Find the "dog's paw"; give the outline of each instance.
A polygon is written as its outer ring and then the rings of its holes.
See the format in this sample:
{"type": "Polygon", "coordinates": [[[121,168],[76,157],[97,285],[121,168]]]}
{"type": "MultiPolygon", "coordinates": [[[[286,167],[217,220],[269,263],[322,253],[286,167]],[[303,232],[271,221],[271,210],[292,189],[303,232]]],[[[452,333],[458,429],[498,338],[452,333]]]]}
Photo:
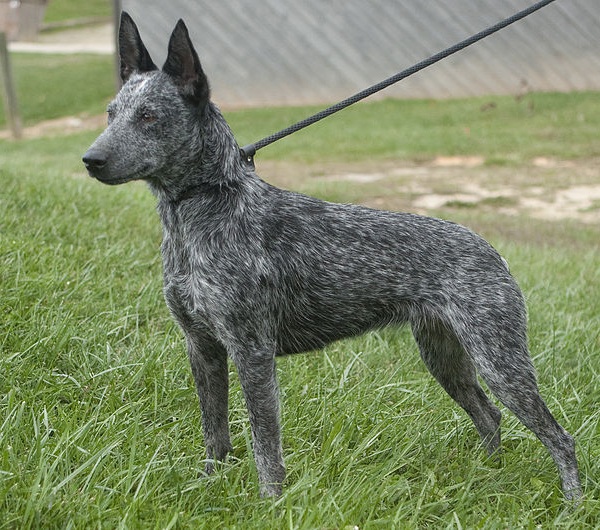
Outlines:
{"type": "Polygon", "coordinates": [[[282,487],[281,483],[269,483],[265,484],[260,484],[260,493],[261,497],[266,498],[272,498],[281,496],[282,492],[282,487]]]}

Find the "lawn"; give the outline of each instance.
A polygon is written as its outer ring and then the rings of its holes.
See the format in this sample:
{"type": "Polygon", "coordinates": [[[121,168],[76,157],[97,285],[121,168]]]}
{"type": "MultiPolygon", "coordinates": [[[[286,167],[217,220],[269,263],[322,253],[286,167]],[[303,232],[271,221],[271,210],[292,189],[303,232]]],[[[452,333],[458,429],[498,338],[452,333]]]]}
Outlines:
{"type": "MultiPolygon", "coordinates": [[[[31,125],[40,121],[71,115],[82,117],[103,113],[107,104],[114,95],[115,83],[113,66],[114,58],[109,56],[87,55],[44,55],[13,53],[11,59],[20,112],[25,125],[31,125]]],[[[0,127],[5,126],[4,108],[0,105],[0,127]]]]}
{"type": "MultiPolygon", "coordinates": [[[[467,211],[445,208],[436,213],[481,229],[507,259],[526,296],[530,315],[530,344],[543,395],[560,422],[576,437],[586,499],[577,509],[562,502],[556,470],[546,450],[508,411],[504,411],[502,463],[490,462],[480,449],[475,428],[426,372],[408,330],[387,330],[331,345],[323,351],[279,360],[285,457],[288,473],[284,495],[278,500],[260,500],[251,450],[249,426],[236,375],[232,371],[231,408],[234,454],[211,478],[202,475],[204,453],[198,405],[181,335],[162,301],[159,250],[161,233],[151,194],[139,182],[116,188],[99,185],[85,175],[79,158],[96,135],[96,131],[18,142],[0,141],[0,499],[0,529],[9,528],[532,528],[595,528],[600,520],[600,414],[597,406],[600,359],[598,226],[575,222],[547,222],[476,207],[467,211]]],[[[567,95],[530,94],[528,103],[502,98],[453,101],[378,102],[361,105],[261,152],[257,162],[303,165],[422,161],[438,155],[481,154],[488,168],[524,168],[535,155],[576,161],[598,158],[599,94],[567,95]]],[[[304,116],[313,109],[259,109],[227,113],[241,143],[253,141],[304,116]]],[[[287,185],[329,198],[362,200],[348,183],[322,186],[310,178],[287,185]]],[[[77,113],[104,107],[104,92],[92,96],[77,113]]],[[[31,121],[54,115],[54,108],[38,108],[31,121]]],[[[393,193],[382,188],[380,196],[392,205],[393,193]]]]}
{"type": "MultiPolygon", "coordinates": [[[[495,96],[446,101],[424,100],[408,100],[401,101],[390,99],[356,105],[259,151],[260,157],[308,162],[333,160],[354,161],[391,158],[427,159],[436,155],[464,155],[475,154],[484,156],[489,164],[521,163],[541,154],[565,158],[599,156],[600,148],[595,131],[600,127],[600,105],[597,92],[573,94],[533,93],[522,99],[495,96]]],[[[268,109],[255,109],[233,113],[229,119],[241,145],[253,142],[307,116],[321,108],[287,108],[275,113],[268,109]]]]}
{"type": "Polygon", "coordinates": [[[110,17],[112,13],[112,7],[114,2],[111,0],[86,0],[84,3],[79,0],[51,0],[48,5],[44,20],[44,22],[49,23],[63,22],[69,20],[79,20],[90,17],[110,17]]]}

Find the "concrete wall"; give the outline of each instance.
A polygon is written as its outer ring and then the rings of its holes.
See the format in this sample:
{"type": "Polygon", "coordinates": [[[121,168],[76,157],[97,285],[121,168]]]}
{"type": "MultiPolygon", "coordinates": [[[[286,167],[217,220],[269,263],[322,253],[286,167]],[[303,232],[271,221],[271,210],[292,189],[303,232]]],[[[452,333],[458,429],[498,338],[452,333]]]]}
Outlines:
{"type": "MultiPolygon", "coordinates": [[[[156,63],[163,64],[169,35],[178,17],[185,20],[213,89],[213,99],[224,106],[278,105],[333,102],[346,97],[420,61],[532,4],[535,0],[430,0],[268,0],[122,0],[122,7],[133,16],[156,63]]],[[[600,5],[598,0],[558,0],[528,18],[386,90],[380,97],[447,98],[493,94],[518,94],[528,90],[563,91],[600,89],[600,5]]]]}

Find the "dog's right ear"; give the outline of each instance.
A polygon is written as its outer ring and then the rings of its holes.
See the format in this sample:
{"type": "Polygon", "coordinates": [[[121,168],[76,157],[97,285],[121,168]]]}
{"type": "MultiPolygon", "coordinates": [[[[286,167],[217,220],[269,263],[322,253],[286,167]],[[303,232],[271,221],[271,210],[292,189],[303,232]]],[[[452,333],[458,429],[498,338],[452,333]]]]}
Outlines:
{"type": "Polygon", "coordinates": [[[145,46],[142,41],[137,27],[130,15],[123,11],[121,17],[119,32],[120,75],[124,84],[134,72],[145,72],[157,70],[156,66],[153,62],[145,46]]]}

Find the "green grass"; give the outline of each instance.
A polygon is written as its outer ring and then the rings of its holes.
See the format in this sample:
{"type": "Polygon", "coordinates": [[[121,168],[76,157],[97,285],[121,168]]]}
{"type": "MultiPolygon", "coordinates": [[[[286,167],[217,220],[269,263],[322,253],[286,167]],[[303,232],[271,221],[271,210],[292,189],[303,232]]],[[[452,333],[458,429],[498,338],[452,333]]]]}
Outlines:
{"type": "MultiPolygon", "coordinates": [[[[40,121],[71,115],[94,115],[104,112],[106,105],[114,95],[115,83],[113,66],[114,58],[109,56],[87,55],[42,55],[13,53],[11,59],[20,112],[24,123],[30,125],[40,121]]],[[[7,125],[3,107],[0,105],[0,127],[7,125]]]]}
{"type": "MultiPolygon", "coordinates": [[[[539,155],[566,158],[600,156],[600,149],[597,139],[597,131],[600,126],[600,103],[596,92],[574,94],[534,93],[519,101],[507,96],[496,96],[445,101],[421,100],[387,100],[363,103],[349,108],[325,120],[259,151],[259,157],[268,160],[284,159],[307,162],[339,160],[348,161],[407,158],[425,160],[440,154],[449,155],[482,155],[493,164],[517,164],[539,155]]],[[[241,145],[254,142],[306,117],[320,108],[287,108],[274,112],[270,109],[259,109],[235,112],[228,117],[241,145]]]]}
{"type": "MultiPolygon", "coordinates": [[[[284,448],[288,475],[284,495],[276,501],[260,499],[250,445],[250,430],[236,375],[232,373],[230,420],[235,453],[211,478],[202,475],[204,451],[198,405],[182,339],[163,302],[161,290],[160,229],[151,194],[140,184],[104,187],[84,175],[79,158],[97,133],[0,143],[0,528],[302,528],[596,528],[600,517],[600,414],[597,406],[600,363],[598,228],[575,223],[553,223],[493,214],[480,208],[441,212],[483,231],[507,258],[527,297],[530,316],[530,344],[542,392],[559,421],[576,436],[586,500],[576,509],[563,503],[553,462],[541,444],[506,410],[503,419],[504,452],[500,466],[481,452],[474,427],[425,371],[408,330],[389,330],[334,344],[321,352],[281,359],[278,364],[282,401],[284,448]]],[[[482,153],[516,165],[538,155],[572,158],[597,156],[598,94],[534,95],[534,111],[508,98],[496,98],[496,109],[481,113],[482,100],[439,102],[375,102],[340,115],[338,125],[323,125],[262,152],[258,161],[283,159],[287,151],[292,161],[364,162],[372,157],[364,139],[368,129],[374,159],[401,157],[418,159],[436,154],[482,153]],[[466,125],[477,132],[470,139],[454,138],[466,125]],[[496,112],[498,139],[493,141],[491,113],[496,112]]],[[[228,113],[241,142],[256,139],[307,114],[307,109],[277,109],[228,113]]],[[[329,198],[355,192],[297,183],[329,198]]]]}
{"type": "Polygon", "coordinates": [[[87,0],[83,2],[80,0],[51,0],[48,5],[44,20],[44,22],[62,22],[73,19],[81,19],[89,17],[111,17],[113,5],[113,0],[87,0]]]}

